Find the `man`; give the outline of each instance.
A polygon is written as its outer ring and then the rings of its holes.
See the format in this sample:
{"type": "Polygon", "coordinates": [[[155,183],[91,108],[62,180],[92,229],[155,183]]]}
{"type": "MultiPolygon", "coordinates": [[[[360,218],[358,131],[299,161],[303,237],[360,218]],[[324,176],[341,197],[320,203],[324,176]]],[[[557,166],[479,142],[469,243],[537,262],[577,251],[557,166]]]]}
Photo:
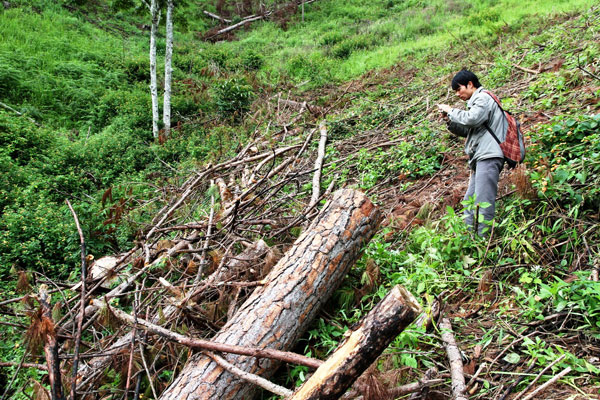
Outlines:
{"type": "MultiPolygon", "coordinates": [[[[501,143],[505,140],[508,125],[503,112],[490,95],[484,91],[476,75],[470,71],[463,69],[456,74],[452,80],[452,88],[458,97],[467,102],[467,111],[453,108],[446,104],[439,104],[438,108],[443,114],[447,121],[449,130],[454,134],[466,138],[465,151],[469,158],[469,166],[471,171],[468,188],[464,198],[466,200],[475,195],[475,204],[484,203],[490,203],[489,207],[480,207],[479,212],[488,224],[477,224],[479,236],[484,236],[489,233],[489,222],[493,219],[495,211],[495,202],[498,186],[499,176],[504,164],[504,155],[498,143],[489,131],[493,131],[501,143]]],[[[469,228],[473,227],[474,209],[469,208],[465,212],[465,221],[469,228]]]]}

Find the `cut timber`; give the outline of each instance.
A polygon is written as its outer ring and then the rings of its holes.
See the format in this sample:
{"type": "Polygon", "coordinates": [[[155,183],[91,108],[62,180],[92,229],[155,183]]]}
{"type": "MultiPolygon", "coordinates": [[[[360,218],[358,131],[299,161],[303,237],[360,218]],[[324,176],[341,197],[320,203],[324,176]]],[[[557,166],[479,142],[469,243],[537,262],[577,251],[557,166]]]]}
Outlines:
{"type": "MultiPolygon", "coordinates": [[[[323,210],[264,280],[267,284],[255,290],[247,300],[212,340],[227,344],[284,350],[289,350],[304,332],[315,315],[342,281],[351,265],[359,255],[362,247],[373,236],[380,221],[380,213],[362,192],[346,189],[335,192],[331,201],[326,204],[323,210]]],[[[197,399],[250,399],[255,388],[240,378],[226,371],[204,354],[195,354],[173,383],[161,396],[161,400],[197,399]]],[[[278,366],[277,362],[267,359],[258,360],[248,356],[227,355],[226,360],[242,370],[268,378],[278,366]]]]}
{"type": "Polygon", "coordinates": [[[453,400],[469,400],[465,393],[466,389],[463,367],[460,350],[452,332],[452,326],[448,318],[444,318],[439,325],[441,332],[441,337],[444,343],[449,361],[451,374],[452,386],[453,400]]]}
{"type": "Polygon", "coordinates": [[[288,400],[309,400],[339,399],[354,382],[377,358],[397,335],[403,331],[408,325],[414,321],[420,311],[420,307],[417,301],[410,293],[400,286],[395,286],[381,302],[362,320],[360,324],[327,360],[288,400]]]}

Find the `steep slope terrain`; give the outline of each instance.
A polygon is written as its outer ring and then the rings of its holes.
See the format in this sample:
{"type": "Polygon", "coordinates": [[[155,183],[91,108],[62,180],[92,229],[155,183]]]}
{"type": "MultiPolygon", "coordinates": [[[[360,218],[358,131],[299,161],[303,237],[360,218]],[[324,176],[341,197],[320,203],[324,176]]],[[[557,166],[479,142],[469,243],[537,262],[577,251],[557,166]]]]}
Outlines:
{"type": "MultiPolygon", "coordinates": [[[[462,355],[470,398],[497,399],[523,398],[548,381],[550,386],[532,398],[563,399],[597,398],[600,391],[598,349],[600,318],[599,248],[600,164],[600,9],[573,2],[569,12],[549,12],[542,17],[525,13],[505,22],[502,8],[513,3],[451,2],[443,9],[453,12],[450,25],[441,25],[441,5],[391,1],[371,7],[385,17],[368,22],[355,2],[342,6],[332,1],[314,6],[304,26],[296,13],[239,34],[238,41],[211,44],[188,40],[176,49],[175,135],[163,143],[150,143],[145,41],[133,23],[143,18],[134,12],[116,22],[127,34],[91,51],[86,42],[114,27],[100,22],[108,10],[98,5],[40,8],[30,12],[15,6],[4,11],[2,37],[12,37],[22,20],[38,26],[55,18],[64,26],[78,26],[85,39],[52,43],[53,54],[43,55],[25,28],[21,40],[3,41],[0,53],[3,110],[0,114],[3,174],[0,184],[2,276],[19,276],[19,283],[5,280],[1,322],[7,338],[18,337],[28,326],[30,330],[23,342],[6,340],[0,353],[9,366],[0,375],[8,396],[21,399],[34,393],[42,398],[48,378],[39,370],[18,368],[19,361],[43,362],[34,334],[41,320],[33,296],[18,297],[37,293],[40,283],[56,288],[54,324],[65,343],[62,354],[71,355],[78,291],[70,289],[78,279],[81,252],[71,213],[63,201],[69,198],[82,222],[89,258],[115,254],[121,260],[108,275],[122,281],[132,276],[139,278],[112,305],[188,336],[210,337],[220,329],[307,225],[335,189],[346,187],[364,191],[386,216],[380,230],[294,350],[324,360],[351,326],[356,323],[397,283],[419,298],[425,310],[440,308],[429,328],[411,327],[398,337],[346,398],[394,399],[393,386],[435,376],[444,380],[411,398],[451,398],[449,367],[437,324],[439,316],[449,318],[462,355]],[[528,153],[525,165],[502,174],[496,222],[489,240],[471,236],[460,219],[468,173],[461,142],[448,134],[434,104],[449,103],[464,107],[447,85],[453,74],[465,65],[474,70],[520,119],[527,137],[528,153]],[[328,133],[318,203],[310,204],[320,128],[321,122],[328,133]],[[320,13],[331,19],[327,33],[306,28],[320,13]],[[258,54],[256,44],[276,31],[278,36],[272,47],[258,54]],[[407,25],[403,40],[387,24],[397,23],[397,17],[407,25]],[[342,20],[349,24],[348,39],[331,28],[342,20]],[[51,71],[32,79],[41,64],[51,71]],[[285,39],[300,45],[300,49],[284,47],[285,39]],[[17,54],[17,43],[31,45],[17,54]]],[[[82,390],[108,397],[138,387],[149,398],[168,388],[191,352],[154,335],[146,336],[141,353],[131,340],[114,345],[131,328],[118,324],[107,310],[83,334],[82,390]],[[109,360],[98,357],[112,347],[115,353],[109,360]]],[[[307,366],[281,368],[273,379],[290,388],[307,379],[307,366]]],[[[95,298],[115,288],[115,283],[96,288],[95,298]]],[[[62,364],[67,374],[73,364],[68,360],[62,364]]],[[[208,28],[207,21],[192,28],[208,28]]]]}

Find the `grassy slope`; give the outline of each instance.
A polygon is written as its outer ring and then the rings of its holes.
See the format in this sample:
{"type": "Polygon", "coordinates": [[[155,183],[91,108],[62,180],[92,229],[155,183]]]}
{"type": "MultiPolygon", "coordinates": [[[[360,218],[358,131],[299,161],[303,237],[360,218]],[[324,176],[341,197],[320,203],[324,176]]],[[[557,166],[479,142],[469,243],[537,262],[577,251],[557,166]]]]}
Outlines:
{"type": "MultiPolygon", "coordinates": [[[[341,172],[347,184],[358,185],[386,205],[385,186],[378,186],[387,179],[405,191],[441,168],[441,152],[459,154],[459,145],[437,139],[443,130],[423,103],[447,100],[445,84],[449,74],[465,64],[463,47],[455,42],[459,38],[472,47],[469,63],[486,77],[485,84],[498,89],[516,109],[533,118],[534,114],[580,116],[580,104],[599,94],[592,81],[577,71],[575,47],[585,45],[588,66],[598,57],[597,30],[584,31],[559,25],[545,32],[548,15],[569,10],[584,10],[594,2],[516,2],[510,1],[455,3],[381,2],[366,7],[358,2],[326,2],[310,4],[304,25],[296,20],[285,32],[272,23],[257,24],[251,31],[240,34],[240,41],[210,45],[191,42],[191,33],[180,35],[178,78],[190,77],[200,82],[213,82],[202,74],[202,66],[216,67],[205,60],[223,60],[217,67],[217,79],[243,74],[237,66],[250,51],[264,55],[265,63],[257,73],[258,80],[275,86],[310,81],[295,91],[328,105],[335,96],[321,91],[318,86],[358,78],[344,103],[327,118],[342,145],[332,138],[331,159],[344,152],[343,139],[366,134],[411,138],[415,141],[386,152],[366,153],[341,172]],[[566,57],[565,67],[557,73],[548,72],[532,77],[511,67],[512,62],[532,68],[558,57],[566,57]],[[392,68],[362,77],[368,70],[388,67],[392,68]],[[408,177],[408,183],[392,180],[400,174],[408,177]]],[[[557,151],[549,152],[554,147],[574,160],[581,160],[582,151],[570,156],[559,137],[543,134],[556,127],[556,135],[567,135],[570,128],[542,118],[540,127],[531,122],[529,129],[539,149],[532,153],[531,164],[537,201],[511,199],[498,210],[503,221],[491,251],[486,243],[472,240],[451,214],[440,222],[436,213],[430,223],[409,233],[388,226],[371,244],[345,287],[337,294],[342,308],[334,320],[316,322],[306,349],[322,356],[334,345],[341,326],[352,323],[395,283],[403,283],[426,302],[446,289],[461,285],[466,289],[449,299],[451,315],[462,316],[484,304],[481,321],[491,324],[472,327],[474,321],[457,319],[461,340],[469,350],[478,343],[490,355],[506,346],[508,328],[500,327],[495,314],[512,324],[523,314],[528,322],[551,314],[565,303],[575,313],[594,317],[570,319],[569,326],[583,330],[586,343],[594,345],[595,305],[584,301],[598,297],[598,285],[583,285],[575,291],[567,290],[553,279],[569,277],[568,265],[575,263],[586,245],[580,240],[571,240],[557,250],[551,247],[568,239],[583,226],[590,241],[597,241],[589,205],[577,209],[578,194],[593,198],[596,194],[580,191],[574,174],[581,170],[565,168],[566,180],[553,177],[557,151]],[[503,294],[501,303],[475,298],[476,288],[490,270],[494,272],[490,284],[503,294]],[[378,285],[365,289],[369,259],[379,265],[378,285]],[[556,227],[558,218],[548,213],[549,204],[560,217],[583,214],[574,223],[556,227]],[[373,292],[355,307],[355,288],[373,292]],[[548,290],[562,290],[561,296],[547,294],[548,290]],[[566,188],[576,193],[563,200],[566,188]],[[472,302],[462,311],[457,304],[472,302]],[[541,228],[531,228],[531,219],[541,228]]],[[[51,153],[42,161],[58,164],[44,173],[61,177],[54,186],[82,196],[90,193],[98,204],[106,187],[124,180],[145,179],[145,172],[162,169],[149,160],[160,148],[147,151],[147,119],[143,111],[149,109],[145,81],[136,81],[137,71],[145,62],[146,45],[143,37],[118,38],[70,16],[65,10],[55,9],[40,15],[13,10],[3,12],[0,60],[14,71],[20,89],[2,100],[44,122],[45,130],[34,130],[31,137],[43,132],[59,153],[69,148],[67,160],[51,153]],[[84,144],[89,121],[93,121],[92,149],[84,144]],[[73,184],[83,180],[88,171],[103,183],[73,184]],[[103,107],[119,110],[107,118],[97,110],[103,107]],[[147,170],[131,163],[140,158],[151,164],[147,170]],[[98,154],[103,155],[96,164],[87,161],[98,154]],[[122,174],[106,169],[103,165],[115,166],[122,174]],[[134,144],[125,142],[128,136],[138,137],[134,144]],[[102,153],[108,143],[116,146],[102,153]],[[111,157],[110,152],[128,157],[111,157]]],[[[52,220],[43,202],[62,202],[53,190],[43,196],[33,195],[48,189],[31,181],[47,179],[38,165],[27,164],[21,172],[25,195],[33,200],[11,205],[3,226],[3,235],[26,228],[21,240],[27,248],[8,261],[25,256],[48,268],[44,246],[57,246],[53,251],[75,255],[63,268],[77,263],[77,241],[67,236],[69,214],[64,207],[51,210],[58,215],[52,220]],[[40,225],[55,237],[41,245],[39,238],[40,225]]],[[[429,337],[413,331],[396,340],[381,366],[391,371],[403,365],[417,367],[399,374],[410,381],[419,371],[444,360],[441,354],[433,355],[429,337]],[[400,349],[411,351],[401,356],[392,354],[400,349]]],[[[580,369],[568,381],[579,386],[591,385],[590,366],[583,361],[588,357],[541,334],[541,340],[512,351],[523,360],[535,353],[540,364],[556,358],[562,349],[573,353],[560,367],[570,365],[580,369]]],[[[174,164],[191,156],[186,144],[196,147],[201,161],[207,152],[194,143],[206,137],[185,131],[165,154],[174,164]]],[[[84,219],[102,225],[98,205],[80,211],[84,219]]],[[[21,126],[13,114],[3,113],[4,126],[23,131],[34,128],[21,126]]],[[[588,170],[588,182],[597,182],[596,171],[588,170]]],[[[207,118],[215,110],[197,105],[207,118]]],[[[105,237],[98,238],[97,250],[102,251],[105,237]]],[[[4,347],[4,355],[14,354],[12,346],[4,347]]],[[[485,399],[489,392],[484,388],[477,394],[485,399]]],[[[222,127],[218,134],[240,128],[222,127]]],[[[209,133],[199,122],[191,126],[209,133]]],[[[592,101],[588,114],[598,110],[592,101]]],[[[522,335],[521,324],[514,327],[522,335]]]]}

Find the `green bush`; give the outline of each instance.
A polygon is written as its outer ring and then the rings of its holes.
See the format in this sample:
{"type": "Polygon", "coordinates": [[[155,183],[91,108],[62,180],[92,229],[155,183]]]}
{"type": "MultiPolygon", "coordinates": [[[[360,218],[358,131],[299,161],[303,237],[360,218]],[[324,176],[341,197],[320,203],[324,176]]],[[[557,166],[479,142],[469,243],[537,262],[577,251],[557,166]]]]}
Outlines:
{"type": "Polygon", "coordinates": [[[132,83],[139,82],[150,82],[150,75],[149,58],[141,55],[136,57],[126,59],[123,68],[128,80],[132,83]]]}
{"type": "Polygon", "coordinates": [[[264,63],[263,57],[259,54],[252,50],[250,50],[243,54],[241,62],[242,67],[246,71],[254,71],[260,69],[264,63]]]}
{"type": "Polygon", "coordinates": [[[532,144],[530,148],[529,161],[533,168],[530,174],[534,187],[538,192],[539,196],[554,199],[564,204],[578,205],[584,202],[592,209],[600,203],[600,114],[594,115],[583,115],[572,117],[557,117],[551,124],[542,126],[538,131],[532,133],[532,144]]]}
{"type": "Polygon", "coordinates": [[[221,81],[215,85],[215,103],[217,111],[224,117],[232,117],[239,119],[247,112],[255,96],[254,92],[251,86],[247,84],[246,80],[243,78],[232,78],[221,81]]]}

